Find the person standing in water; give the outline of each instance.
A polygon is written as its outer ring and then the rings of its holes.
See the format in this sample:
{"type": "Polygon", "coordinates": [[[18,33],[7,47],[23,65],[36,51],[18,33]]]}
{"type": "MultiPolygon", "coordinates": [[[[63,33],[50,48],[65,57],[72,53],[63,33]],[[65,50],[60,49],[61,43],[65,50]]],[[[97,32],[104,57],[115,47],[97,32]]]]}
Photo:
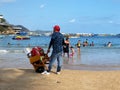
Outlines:
{"type": "Polygon", "coordinates": [[[77,43],[78,44],[76,44],[78,52],[80,53],[80,51],[81,43],[79,39],[77,43]]]}
{"type": "Polygon", "coordinates": [[[107,47],[111,47],[112,45],[112,43],[110,42],[108,42],[107,47]]]}
{"type": "Polygon", "coordinates": [[[66,53],[68,58],[69,58],[69,46],[70,44],[68,36],[65,41],[65,45],[63,47],[63,55],[64,57],[66,53]]]}

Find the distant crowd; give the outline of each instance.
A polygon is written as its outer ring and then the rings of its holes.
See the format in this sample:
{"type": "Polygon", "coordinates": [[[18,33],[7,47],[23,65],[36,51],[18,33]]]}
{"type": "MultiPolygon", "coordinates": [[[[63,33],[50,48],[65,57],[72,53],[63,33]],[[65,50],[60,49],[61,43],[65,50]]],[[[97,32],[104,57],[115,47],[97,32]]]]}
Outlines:
{"type": "MultiPolygon", "coordinates": [[[[65,45],[63,46],[63,56],[65,56],[65,54],[67,54],[67,56],[69,58],[69,56],[74,56],[74,54],[75,52],[74,52],[75,50],[74,50],[74,46],[71,45],[70,43],[69,37],[66,37],[66,39],[65,39],[65,45]],[[70,50],[70,52],[69,51],[70,50]],[[69,54],[70,53],[70,54],[69,54]]],[[[80,53],[80,48],[82,45],[83,47],[92,46],[92,47],[96,45],[94,44],[93,40],[91,43],[88,42],[88,39],[86,39],[85,41],[83,41],[83,43],[81,43],[81,40],[78,40],[77,43],[75,44],[75,46],[77,48],[78,53],[80,53]]],[[[111,47],[112,46],[112,43],[111,42],[109,42],[104,45],[105,47],[111,47]]]]}

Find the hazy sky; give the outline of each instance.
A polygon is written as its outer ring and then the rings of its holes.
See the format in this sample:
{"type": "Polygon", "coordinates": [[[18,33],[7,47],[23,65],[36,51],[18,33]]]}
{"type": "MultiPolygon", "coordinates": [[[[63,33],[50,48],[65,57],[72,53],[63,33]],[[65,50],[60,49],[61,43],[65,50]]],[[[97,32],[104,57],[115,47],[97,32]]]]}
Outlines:
{"type": "Polygon", "coordinates": [[[120,0],[0,0],[0,14],[4,15],[4,18],[11,24],[18,25],[22,25],[29,29],[30,30],[52,30],[53,26],[56,24],[60,25],[61,29],[61,32],[70,33],[113,33],[115,34],[120,33],[120,0]]]}

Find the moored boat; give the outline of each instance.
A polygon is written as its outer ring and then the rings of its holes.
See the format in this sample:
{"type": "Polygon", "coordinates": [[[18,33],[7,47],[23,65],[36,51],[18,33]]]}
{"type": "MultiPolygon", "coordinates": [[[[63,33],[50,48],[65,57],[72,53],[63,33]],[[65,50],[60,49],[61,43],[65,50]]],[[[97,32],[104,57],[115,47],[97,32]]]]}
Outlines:
{"type": "Polygon", "coordinates": [[[21,32],[17,33],[15,36],[14,35],[12,39],[15,40],[26,40],[30,39],[30,35],[29,37],[26,32],[21,32]]]}
{"type": "Polygon", "coordinates": [[[16,40],[26,40],[31,38],[28,36],[21,36],[17,35],[19,36],[15,36],[11,39],[16,40]]]}

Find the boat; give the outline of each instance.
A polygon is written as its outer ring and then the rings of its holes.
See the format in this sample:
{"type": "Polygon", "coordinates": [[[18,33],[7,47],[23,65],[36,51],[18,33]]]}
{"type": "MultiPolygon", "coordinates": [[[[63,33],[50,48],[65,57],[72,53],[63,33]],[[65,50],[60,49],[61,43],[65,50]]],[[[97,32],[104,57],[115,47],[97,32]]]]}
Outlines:
{"type": "Polygon", "coordinates": [[[26,40],[30,39],[30,38],[29,34],[28,36],[26,32],[18,32],[20,33],[16,33],[16,35],[14,35],[12,39],[15,40],[26,40]]]}
{"type": "Polygon", "coordinates": [[[21,36],[17,35],[19,36],[13,36],[13,38],[11,39],[16,40],[26,40],[31,38],[28,36],[21,36]]]}

